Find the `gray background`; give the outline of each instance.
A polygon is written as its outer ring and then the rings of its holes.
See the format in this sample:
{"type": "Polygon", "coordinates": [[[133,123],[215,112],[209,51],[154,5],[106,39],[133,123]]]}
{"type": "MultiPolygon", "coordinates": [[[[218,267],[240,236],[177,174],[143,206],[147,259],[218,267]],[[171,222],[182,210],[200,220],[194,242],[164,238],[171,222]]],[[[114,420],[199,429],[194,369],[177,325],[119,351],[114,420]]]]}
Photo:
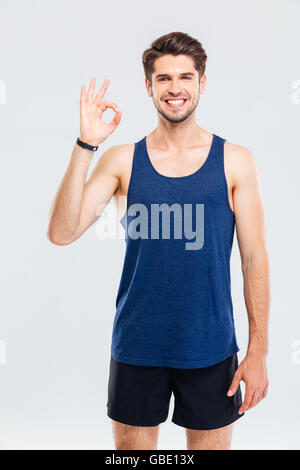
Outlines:
{"type": "MultiPolygon", "coordinates": [[[[299,59],[299,30],[300,2],[296,0],[207,1],[193,0],[186,2],[171,0],[147,2],[139,0],[115,1],[29,1],[0,1],[0,79],[7,92],[0,106],[1,158],[1,298],[0,339],[6,355],[0,368],[0,448],[5,449],[114,449],[110,420],[106,415],[107,386],[111,336],[116,296],[125,249],[125,240],[98,240],[95,224],[74,244],[64,247],[52,245],[45,236],[50,206],[67,165],[79,130],[79,98],[81,85],[96,75],[98,88],[106,77],[111,78],[106,98],[115,101],[123,111],[122,124],[95,155],[91,169],[104,150],[113,145],[138,141],[156,126],[156,110],[146,93],[141,59],[142,53],[158,35],[173,31],[186,32],[202,41],[208,55],[206,93],[200,97],[197,115],[199,125],[251,150],[259,168],[264,200],[267,229],[267,242],[270,259],[272,296],[269,358],[270,390],[268,398],[238,421],[234,432],[233,449],[300,449],[299,375],[300,371],[299,266],[299,97],[300,68],[299,59]]],[[[243,299],[239,252],[235,237],[232,258],[232,291],[237,332],[241,360],[247,347],[247,317],[243,299]]],[[[172,397],[168,421],[160,426],[159,449],[185,449],[185,430],[170,422],[173,405],[172,397]]],[[[107,122],[112,118],[112,110],[104,114],[107,122]]]]}

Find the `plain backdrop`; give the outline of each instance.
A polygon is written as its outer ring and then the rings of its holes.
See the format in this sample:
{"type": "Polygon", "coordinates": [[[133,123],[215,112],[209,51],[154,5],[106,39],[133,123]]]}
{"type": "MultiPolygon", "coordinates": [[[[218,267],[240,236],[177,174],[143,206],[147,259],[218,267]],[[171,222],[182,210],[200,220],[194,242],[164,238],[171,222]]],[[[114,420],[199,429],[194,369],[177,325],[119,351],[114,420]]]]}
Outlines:
{"type": "MultiPolygon", "coordinates": [[[[98,88],[108,76],[110,83],[105,98],[116,102],[123,111],[122,123],[94,156],[89,173],[104,150],[113,145],[136,142],[153,130],[157,122],[156,111],[146,92],[141,58],[143,52],[158,36],[173,31],[183,31],[200,40],[208,53],[206,93],[201,96],[197,110],[197,121],[200,126],[250,150],[258,166],[264,202],[271,273],[271,304],[269,365],[270,389],[268,397],[236,423],[232,449],[300,449],[300,415],[299,402],[300,380],[299,253],[299,149],[300,94],[299,31],[300,2],[296,0],[226,0],[153,1],[133,0],[108,2],[92,0],[2,1],[0,5],[0,40],[1,228],[1,240],[0,395],[0,448],[5,449],[114,449],[111,422],[106,415],[106,406],[112,324],[115,312],[115,301],[125,250],[125,240],[100,240],[96,233],[97,223],[71,246],[52,245],[46,237],[49,209],[69,161],[75,140],[79,134],[79,105],[80,87],[96,75],[98,88]]],[[[240,258],[235,235],[231,261],[232,291],[240,361],[244,356],[247,346],[248,324],[244,301],[240,258]]],[[[168,421],[160,426],[158,449],[186,449],[185,430],[170,421],[173,405],[172,397],[168,421]]],[[[106,123],[113,118],[112,110],[105,114],[106,123]]]]}

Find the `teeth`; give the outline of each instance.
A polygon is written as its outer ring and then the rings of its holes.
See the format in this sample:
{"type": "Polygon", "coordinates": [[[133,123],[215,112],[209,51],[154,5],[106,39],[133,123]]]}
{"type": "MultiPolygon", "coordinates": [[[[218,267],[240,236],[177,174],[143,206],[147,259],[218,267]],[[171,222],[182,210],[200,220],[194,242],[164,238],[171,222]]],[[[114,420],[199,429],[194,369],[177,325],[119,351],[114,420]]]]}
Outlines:
{"type": "Polygon", "coordinates": [[[168,103],[176,105],[184,103],[184,100],[167,100],[168,103]]]}

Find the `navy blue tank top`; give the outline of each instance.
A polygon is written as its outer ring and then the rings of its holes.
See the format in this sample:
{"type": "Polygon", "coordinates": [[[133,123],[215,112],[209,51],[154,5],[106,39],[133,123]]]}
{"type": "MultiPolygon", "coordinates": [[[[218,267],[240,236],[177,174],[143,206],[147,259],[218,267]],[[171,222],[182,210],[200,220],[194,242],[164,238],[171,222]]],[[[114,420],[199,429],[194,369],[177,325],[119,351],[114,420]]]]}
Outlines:
{"type": "Polygon", "coordinates": [[[126,212],[121,221],[125,231],[126,248],[121,277],[116,299],[116,310],[112,332],[111,353],[114,359],[123,363],[148,366],[165,366],[179,368],[197,368],[210,366],[222,361],[239,350],[236,340],[231,293],[230,268],[230,259],[235,226],[235,216],[229,204],[227,183],[224,170],[224,139],[214,134],[207,159],[198,170],[191,174],[180,177],[165,176],[154,168],[149,156],[145,137],[135,144],[131,173],[128,191],[126,212]]]}

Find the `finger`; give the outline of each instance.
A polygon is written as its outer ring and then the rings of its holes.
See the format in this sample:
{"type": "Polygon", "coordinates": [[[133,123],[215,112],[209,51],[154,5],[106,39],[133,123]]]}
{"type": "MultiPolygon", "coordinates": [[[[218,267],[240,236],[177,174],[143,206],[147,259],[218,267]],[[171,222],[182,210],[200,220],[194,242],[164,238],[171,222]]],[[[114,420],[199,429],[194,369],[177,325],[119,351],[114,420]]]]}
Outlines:
{"type": "Polygon", "coordinates": [[[259,397],[261,394],[261,393],[260,389],[258,389],[254,391],[251,402],[248,408],[248,410],[249,410],[257,405],[259,401],[259,397]]]}
{"type": "Polygon", "coordinates": [[[263,395],[263,390],[260,390],[257,401],[256,405],[260,403],[261,402],[263,398],[262,393],[263,395]]]}
{"type": "Polygon", "coordinates": [[[113,111],[118,112],[119,110],[117,106],[114,102],[110,101],[104,101],[98,106],[99,110],[99,117],[101,118],[105,110],[110,109],[108,108],[115,110],[113,111]]]}
{"type": "Polygon", "coordinates": [[[244,401],[241,406],[239,410],[238,411],[239,414],[241,414],[248,410],[249,407],[251,403],[253,395],[253,390],[250,390],[248,385],[247,387],[246,385],[246,392],[245,396],[244,401]]]}
{"type": "Polygon", "coordinates": [[[233,396],[236,392],[240,383],[241,379],[240,373],[236,372],[233,379],[232,383],[227,393],[227,396],[233,396]]]}
{"type": "Polygon", "coordinates": [[[109,79],[105,79],[105,80],[102,85],[102,86],[95,97],[95,101],[94,99],[95,104],[100,104],[102,100],[109,85],[109,79]]]}
{"type": "Polygon", "coordinates": [[[97,78],[93,77],[92,78],[90,82],[88,90],[86,99],[88,100],[86,101],[91,101],[92,99],[93,94],[94,94],[96,79],[97,78]]]}
{"type": "Polygon", "coordinates": [[[113,119],[108,125],[108,127],[112,130],[110,131],[114,131],[119,124],[121,119],[122,113],[123,112],[119,110],[115,115],[113,119]]]}
{"type": "Polygon", "coordinates": [[[268,391],[269,384],[267,384],[263,391],[262,395],[262,399],[266,398],[268,391]]]}
{"type": "Polygon", "coordinates": [[[82,85],[81,88],[80,101],[81,105],[84,101],[85,99],[85,91],[86,93],[85,85],[82,85]]]}

